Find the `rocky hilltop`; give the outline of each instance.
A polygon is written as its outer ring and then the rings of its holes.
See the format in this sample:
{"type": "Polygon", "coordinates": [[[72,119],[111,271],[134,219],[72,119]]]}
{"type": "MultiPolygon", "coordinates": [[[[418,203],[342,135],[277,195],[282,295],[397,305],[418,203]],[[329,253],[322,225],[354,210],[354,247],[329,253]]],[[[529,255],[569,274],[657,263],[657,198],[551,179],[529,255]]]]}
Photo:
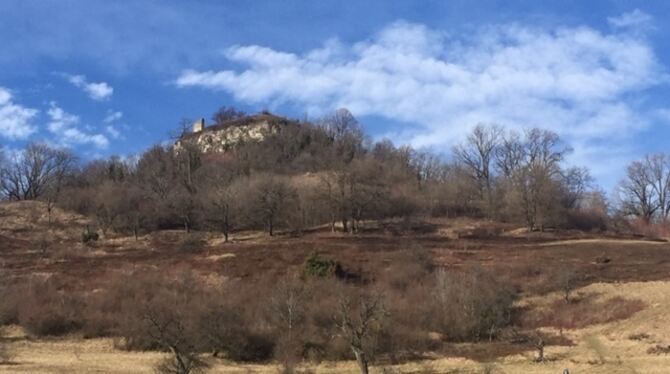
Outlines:
{"type": "Polygon", "coordinates": [[[269,135],[278,133],[282,128],[287,126],[296,125],[296,122],[265,112],[259,114],[246,116],[210,126],[206,126],[203,119],[195,122],[191,133],[184,134],[175,144],[175,148],[178,149],[186,144],[195,144],[203,153],[224,153],[236,147],[238,144],[252,142],[259,142],[265,139],[269,135]]]}

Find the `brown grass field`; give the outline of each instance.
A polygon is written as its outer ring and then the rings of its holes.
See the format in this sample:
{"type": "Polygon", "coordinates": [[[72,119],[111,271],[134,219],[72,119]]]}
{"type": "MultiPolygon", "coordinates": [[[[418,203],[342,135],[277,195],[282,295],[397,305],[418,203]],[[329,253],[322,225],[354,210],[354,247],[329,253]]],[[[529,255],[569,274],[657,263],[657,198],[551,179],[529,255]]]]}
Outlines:
{"type": "MultiPolygon", "coordinates": [[[[344,268],[363,278],[372,280],[384,276],[390,262],[417,248],[425,249],[436,265],[450,269],[476,265],[497,275],[501,281],[509,282],[520,294],[519,307],[549,308],[561,296],[546,285],[548,271],[568,263],[580,275],[579,287],[574,294],[599,306],[616,297],[637,302],[640,307],[620,317],[603,318],[593,324],[570,321],[577,327],[563,330],[542,326],[547,333],[565,338],[571,344],[547,345],[547,363],[532,363],[533,351],[514,349],[494,344],[455,344],[451,355],[428,354],[429,359],[392,366],[375,365],[371,371],[378,373],[560,373],[566,368],[572,373],[670,373],[670,356],[659,349],[670,345],[670,243],[633,237],[575,232],[528,233],[509,225],[463,219],[411,223],[411,229],[401,222],[368,223],[363,233],[355,235],[331,233],[325,228],[317,228],[298,236],[280,235],[270,238],[261,233],[247,232],[233,235],[233,243],[223,243],[220,236],[209,233],[194,233],[185,247],[182,231],[165,231],[134,238],[109,235],[90,246],[80,243],[81,234],[88,222],[85,218],[57,210],[50,225],[44,207],[36,202],[0,203],[0,267],[10,282],[23,282],[28,275],[41,277],[58,276],[71,290],[94,290],[111,275],[145,268],[174,273],[188,267],[215,283],[233,280],[256,282],[299,270],[309,254],[316,250],[341,262],[344,268]]],[[[115,349],[114,339],[84,339],[75,335],[58,338],[32,339],[15,326],[8,326],[4,334],[13,356],[10,363],[0,364],[0,373],[150,373],[153,365],[163,354],[156,352],[129,352],[115,349]]],[[[213,373],[277,373],[279,367],[271,362],[264,365],[244,365],[213,360],[213,373]]],[[[355,373],[354,361],[306,365],[304,369],[317,373],[355,373]]],[[[590,313],[609,313],[605,307],[590,313]]]]}

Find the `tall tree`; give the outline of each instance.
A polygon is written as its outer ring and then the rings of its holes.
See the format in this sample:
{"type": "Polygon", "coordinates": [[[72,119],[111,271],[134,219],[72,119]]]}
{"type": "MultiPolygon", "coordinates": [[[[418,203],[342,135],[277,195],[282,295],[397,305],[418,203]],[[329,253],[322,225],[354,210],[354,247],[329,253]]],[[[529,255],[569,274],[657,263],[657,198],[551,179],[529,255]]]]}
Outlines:
{"type": "Polygon", "coordinates": [[[624,214],[637,216],[646,222],[650,222],[657,217],[663,220],[667,219],[670,213],[670,166],[667,155],[662,154],[648,155],[642,160],[632,162],[627,168],[625,178],[619,183],[618,192],[622,210],[624,214]]]}
{"type": "Polygon", "coordinates": [[[16,154],[7,162],[0,175],[0,190],[11,200],[34,200],[46,197],[48,193],[49,199],[54,199],[60,191],[66,176],[73,171],[76,165],[76,158],[68,149],[55,148],[46,144],[36,143],[29,143],[24,150],[16,154]]]}
{"type": "Polygon", "coordinates": [[[479,188],[481,198],[485,203],[487,215],[491,216],[493,204],[492,186],[493,182],[492,165],[497,148],[500,143],[502,135],[502,129],[496,126],[485,126],[480,124],[476,126],[463,143],[454,147],[453,151],[455,159],[465,167],[469,171],[470,175],[476,182],[479,188]]]}

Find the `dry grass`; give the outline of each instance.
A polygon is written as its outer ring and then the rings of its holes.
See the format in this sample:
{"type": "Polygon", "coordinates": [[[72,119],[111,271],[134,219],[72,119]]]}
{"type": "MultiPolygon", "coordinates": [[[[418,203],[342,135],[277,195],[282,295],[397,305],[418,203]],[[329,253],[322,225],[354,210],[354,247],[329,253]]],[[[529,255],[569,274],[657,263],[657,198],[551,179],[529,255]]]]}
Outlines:
{"type": "Polygon", "coordinates": [[[604,298],[597,294],[581,294],[567,302],[562,299],[556,299],[545,305],[530,306],[522,318],[522,325],[529,328],[550,327],[561,329],[574,329],[621,320],[629,318],[634,314],[644,309],[644,303],[637,299],[628,299],[618,296],[604,298]]]}
{"type": "MultiPolygon", "coordinates": [[[[149,269],[171,272],[184,268],[193,270],[215,285],[233,279],[250,283],[259,282],[260,276],[270,278],[301,270],[307,256],[315,250],[342,263],[345,269],[359,274],[365,279],[379,279],[403,272],[411,276],[416,268],[398,269],[391,265],[408,253],[420,248],[434,265],[451,269],[477,265],[515,287],[525,298],[521,304],[544,305],[562,302],[560,294],[532,296],[552,268],[568,262],[582,275],[580,286],[591,285],[575,290],[575,294],[598,295],[591,303],[577,304],[562,315],[570,324],[539,323],[540,329],[552,336],[561,336],[558,327],[572,327],[562,332],[574,345],[548,346],[546,352],[549,362],[542,364],[531,363],[533,351],[501,357],[491,365],[504,373],[559,373],[568,368],[574,373],[666,373],[670,363],[670,354],[664,353],[670,338],[670,283],[662,281],[644,283],[631,281],[668,279],[670,272],[670,243],[594,237],[590,234],[509,232],[514,228],[498,228],[496,224],[469,220],[435,221],[436,231],[391,237],[380,228],[353,236],[330,232],[325,228],[297,237],[278,235],[272,238],[260,232],[234,233],[231,243],[223,243],[220,236],[208,234],[203,237],[203,251],[186,251],[179,248],[184,236],[182,231],[162,231],[135,238],[105,238],[89,248],[80,244],[81,233],[87,222],[82,216],[56,211],[53,227],[47,228],[45,211],[39,202],[0,204],[0,260],[7,274],[18,280],[27,274],[41,274],[55,276],[64,282],[64,288],[89,291],[99,288],[112,274],[149,269]],[[40,255],[32,238],[36,234],[53,232],[55,249],[46,257],[40,255]],[[609,312],[596,315],[593,308],[609,312]],[[608,262],[598,262],[602,256],[608,262]]],[[[152,372],[152,365],[164,356],[158,352],[136,353],[117,350],[112,339],[83,340],[76,336],[30,341],[17,331],[9,343],[13,356],[12,364],[0,366],[0,373],[152,372]]],[[[484,364],[469,359],[433,357],[434,359],[390,367],[394,373],[483,373],[484,364]]],[[[277,373],[277,365],[239,365],[217,361],[212,361],[214,373],[277,373]]],[[[339,362],[310,367],[316,373],[355,373],[357,368],[353,362],[339,362]]],[[[459,345],[454,352],[471,351],[466,345],[459,345]]],[[[406,287],[400,282],[391,282],[397,287],[406,287]]],[[[543,286],[541,293],[553,291],[543,286]]]]}
{"type": "Polygon", "coordinates": [[[54,207],[52,211],[51,224],[49,222],[46,204],[41,202],[33,201],[21,201],[17,202],[0,202],[0,235],[22,239],[28,238],[33,240],[46,235],[50,241],[79,241],[82,233],[87,224],[91,224],[90,220],[85,217],[78,214],[64,211],[54,207]]]}

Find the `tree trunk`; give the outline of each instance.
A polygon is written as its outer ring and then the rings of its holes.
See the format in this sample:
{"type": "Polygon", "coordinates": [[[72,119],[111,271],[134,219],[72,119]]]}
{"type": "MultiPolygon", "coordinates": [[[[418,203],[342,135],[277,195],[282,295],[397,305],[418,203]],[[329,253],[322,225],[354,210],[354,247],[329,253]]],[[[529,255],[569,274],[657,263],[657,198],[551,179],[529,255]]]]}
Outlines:
{"type": "Polygon", "coordinates": [[[361,374],[368,374],[369,371],[368,366],[368,362],[364,352],[354,348],[353,351],[361,374]]]}
{"type": "Polygon", "coordinates": [[[537,353],[536,361],[539,362],[544,362],[545,358],[544,357],[544,346],[545,346],[544,342],[542,338],[539,338],[539,339],[536,345],[537,353]]]}
{"type": "Polygon", "coordinates": [[[52,223],[52,211],[53,207],[51,202],[49,200],[47,203],[48,220],[48,224],[51,225],[52,223]]]}
{"type": "Polygon", "coordinates": [[[224,243],[228,243],[229,239],[229,234],[230,228],[228,215],[226,214],[224,217],[223,229],[224,239],[224,243]]]}
{"type": "Polygon", "coordinates": [[[179,374],[186,374],[190,371],[183,360],[181,354],[174,346],[169,346],[170,350],[173,354],[177,363],[179,374]]]}

